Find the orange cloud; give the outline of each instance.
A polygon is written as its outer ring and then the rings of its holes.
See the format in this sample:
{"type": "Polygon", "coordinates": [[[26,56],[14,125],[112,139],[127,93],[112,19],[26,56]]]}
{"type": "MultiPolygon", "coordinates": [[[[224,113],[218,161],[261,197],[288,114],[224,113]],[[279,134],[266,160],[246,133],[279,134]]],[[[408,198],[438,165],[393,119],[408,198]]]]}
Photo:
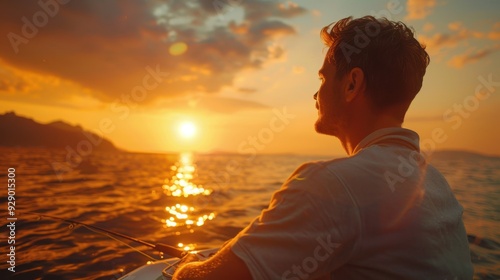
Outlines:
{"type": "Polygon", "coordinates": [[[305,69],[304,67],[300,66],[293,66],[292,71],[295,74],[300,74],[304,73],[305,69]]]}
{"type": "Polygon", "coordinates": [[[226,114],[231,114],[239,111],[261,109],[269,108],[265,105],[254,101],[237,98],[221,97],[216,96],[198,95],[199,96],[182,97],[159,101],[156,107],[168,110],[173,108],[183,110],[207,111],[226,114]]]}
{"type": "Polygon", "coordinates": [[[489,39],[494,40],[500,40],[500,31],[492,31],[488,33],[487,36],[489,39]]]}
{"type": "Polygon", "coordinates": [[[449,23],[448,27],[451,33],[436,33],[432,36],[420,35],[419,40],[425,44],[429,52],[433,53],[437,53],[443,48],[448,47],[452,47],[456,46],[458,42],[465,40],[471,37],[472,34],[459,23],[459,22],[449,23]]]}
{"type": "Polygon", "coordinates": [[[414,20],[423,19],[429,15],[433,10],[436,5],[436,0],[408,0],[407,5],[407,14],[406,19],[409,20],[414,20]]]}
{"type": "MultiPolygon", "coordinates": [[[[294,35],[295,29],[284,20],[306,13],[305,9],[295,4],[280,5],[280,0],[266,1],[243,1],[239,4],[244,13],[240,23],[232,22],[225,24],[216,20],[224,14],[224,9],[217,10],[211,1],[177,1],[167,4],[156,1],[72,1],[64,5],[53,6],[48,11],[40,6],[39,1],[22,2],[16,1],[0,2],[1,34],[11,34],[8,40],[0,40],[0,70],[7,67],[19,69],[18,74],[8,76],[0,72],[0,99],[7,91],[30,90],[21,83],[23,71],[29,71],[42,76],[50,76],[72,83],[81,89],[69,91],[64,95],[52,95],[50,89],[39,93],[47,99],[61,99],[73,94],[81,94],[86,88],[93,97],[105,102],[112,102],[117,99],[122,100],[140,86],[148,93],[135,92],[148,98],[142,98],[144,104],[152,103],[156,100],[192,94],[198,92],[215,93],[227,86],[231,86],[239,73],[247,69],[259,69],[268,62],[282,59],[286,50],[275,44],[276,37],[294,35]],[[48,12],[46,19],[35,15],[48,12]],[[172,46],[183,46],[177,50],[172,54],[172,46]]],[[[59,3],[54,0],[41,3],[59,3]]]]}
{"type": "Polygon", "coordinates": [[[103,105],[98,98],[94,97],[99,95],[88,88],[82,87],[74,83],[49,74],[42,74],[26,70],[22,70],[8,65],[0,61],[0,99],[2,100],[43,105],[59,106],[67,108],[94,109],[103,105]],[[74,94],[76,91],[78,95],[74,94]]]}
{"type": "Polygon", "coordinates": [[[487,37],[492,40],[500,40],[500,22],[494,23],[493,30],[487,34],[487,37]]]}
{"type": "Polygon", "coordinates": [[[425,44],[429,53],[433,54],[437,54],[441,53],[445,49],[452,49],[456,47],[459,43],[472,39],[487,39],[493,41],[500,40],[500,35],[494,30],[487,32],[482,32],[469,30],[460,22],[452,22],[448,24],[449,33],[436,33],[431,36],[421,35],[417,38],[425,44]]]}
{"type": "Polygon", "coordinates": [[[495,52],[500,50],[500,45],[498,45],[488,48],[480,49],[482,50],[474,51],[470,50],[463,54],[452,57],[448,62],[448,66],[449,65],[456,68],[461,68],[466,64],[475,62],[495,52]]]}
{"type": "Polygon", "coordinates": [[[434,25],[431,23],[425,23],[423,27],[423,31],[426,32],[432,31],[434,29],[434,25]]]}
{"type": "Polygon", "coordinates": [[[321,11],[314,9],[315,10],[311,10],[311,15],[315,17],[321,17],[322,15],[321,11]]]}
{"type": "Polygon", "coordinates": [[[238,92],[245,94],[252,94],[258,91],[256,90],[258,89],[252,88],[242,87],[244,88],[238,88],[238,92]]]}

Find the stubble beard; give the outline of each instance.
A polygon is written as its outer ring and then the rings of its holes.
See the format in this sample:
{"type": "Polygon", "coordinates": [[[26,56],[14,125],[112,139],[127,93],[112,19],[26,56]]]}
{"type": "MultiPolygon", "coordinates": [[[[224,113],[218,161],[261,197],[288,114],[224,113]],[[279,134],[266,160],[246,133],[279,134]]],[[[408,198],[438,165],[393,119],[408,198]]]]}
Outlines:
{"type": "Polygon", "coordinates": [[[318,118],[316,121],[314,126],[317,133],[331,136],[338,137],[339,133],[339,129],[337,125],[335,125],[335,122],[331,120],[327,123],[325,119],[318,118]]]}

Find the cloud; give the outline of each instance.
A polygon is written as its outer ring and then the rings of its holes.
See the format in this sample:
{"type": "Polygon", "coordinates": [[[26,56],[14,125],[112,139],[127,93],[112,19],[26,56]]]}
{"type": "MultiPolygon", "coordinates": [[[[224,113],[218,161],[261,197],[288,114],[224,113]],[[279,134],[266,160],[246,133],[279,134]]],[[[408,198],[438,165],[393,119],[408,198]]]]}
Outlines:
{"type": "Polygon", "coordinates": [[[293,66],[292,71],[295,74],[300,74],[304,73],[305,69],[304,67],[300,66],[293,66]]]}
{"type": "Polygon", "coordinates": [[[426,32],[432,31],[433,30],[435,26],[431,23],[425,23],[423,27],[423,31],[426,32]]]}
{"type": "Polygon", "coordinates": [[[196,96],[184,97],[160,101],[156,106],[157,108],[168,109],[174,108],[187,111],[191,110],[200,111],[207,111],[225,114],[231,114],[237,112],[247,110],[264,109],[269,107],[265,105],[254,101],[236,98],[201,95],[196,96]]]}
{"type": "Polygon", "coordinates": [[[409,20],[414,20],[423,19],[427,17],[433,10],[436,5],[436,0],[408,0],[407,5],[407,14],[406,19],[409,20]]]}
{"type": "Polygon", "coordinates": [[[494,40],[500,40],[500,22],[494,23],[493,30],[488,33],[487,36],[489,39],[494,40]]]}
{"type": "MultiPolygon", "coordinates": [[[[22,79],[23,70],[53,77],[78,85],[100,101],[109,102],[131,92],[134,87],[141,85],[148,72],[147,67],[168,73],[160,84],[151,91],[144,103],[152,103],[158,99],[165,99],[202,92],[212,94],[227,86],[232,86],[235,78],[242,71],[248,69],[260,69],[270,62],[277,61],[284,58],[286,50],[276,42],[282,36],[295,35],[295,28],[285,22],[286,19],[304,14],[307,10],[295,4],[282,4],[277,0],[242,1],[239,7],[243,12],[243,17],[226,22],[218,21],[219,17],[225,10],[217,10],[212,1],[136,1],[72,1],[64,5],[53,5],[47,9],[40,6],[38,1],[21,2],[17,1],[4,1],[0,2],[1,34],[11,34],[9,39],[0,40],[0,68],[16,67],[19,77],[8,77],[0,72],[0,80],[11,79],[22,79]],[[168,51],[183,46],[182,51],[173,55],[168,51]]],[[[0,84],[0,97],[8,91],[25,88],[18,82],[4,83],[0,84]]],[[[50,91],[44,91],[45,98],[53,98],[50,91]]],[[[54,0],[46,0],[39,3],[59,3],[54,0]]]]}
{"type": "Polygon", "coordinates": [[[281,1],[251,0],[253,1],[242,1],[242,3],[245,7],[245,19],[252,22],[264,20],[271,17],[276,18],[291,18],[306,13],[307,11],[305,8],[301,7],[294,3],[290,2],[286,3],[286,4],[281,1]]]}
{"type": "Polygon", "coordinates": [[[431,36],[421,35],[418,37],[419,41],[423,42],[431,53],[439,53],[440,50],[447,47],[451,48],[457,45],[461,41],[471,38],[473,34],[462,26],[460,22],[453,22],[448,25],[448,29],[450,30],[450,33],[436,33],[431,36]]]}
{"type": "Polygon", "coordinates": [[[482,49],[475,51],[474,50],[470,50],[463,54],[458,55],[453,57],[448,61],[448,65],[449,65],[456,68],[461,68],[466,64],[475,62],[488,56],[491,54],[500,50],[500,45],[498,45],[491,47],[482,49]]]}
{"type": "Polygon", "coordinates": [[[492,31],[488,33],[487,36],[489,39],[494,40],[500,40],[500,31],[492,31]]]}
{"type": "Polygon", "coordinates": [[[268,108],[267,106],[257,102],[232,98],[218,97],[205,97],[200,100],[196,107],[199,109],[203,109],[221,113],[234,113],[242,110],[255,109],[263,109],[268,108]]]}
{"type": "MultiPolygon", "coordinates": [[[[41,75],[33,72],[27,71],[21,71],[13,67],[5,66],[0,68],[0,91],[7,95],[16,96],[33,96],[38,95],[40,91],[47,87],[57,87],[61,85],[61,80],[55,76],[45,75],[41,75]]],[[[2,63],[0,59],[0,65],[2,63]]]]}
{"type": "Polygon", "coordinates": [[[314,17],[321,17],[322,15],[321,11],[319,10],[313,9],[315,10],[311,10],[311,15],[314,17]]]}
{"type": "Polygon", "coordinates": [[[24,79],[19,79],[15,80],[9,79],[0,79],[0,91],[3,91],[10,94],[21,93],[25,93],[37,88],[37,85],[30,82],[24,79]]]}
{"type": "Polygon", "coordinates": [[[455,50],[459,47],[469,46],[476,41],[481,41],[487,46],[480,49],[474,49],[469,47],[467,51],[463,52],[448,59],[447,65],[454,68],[462,68],[467,64],[475,62],[486,57],[500,49],[500,44],[497,43],[500,41],[500,23],[495,23],[489,31],[476,31],[467,29],[462,22],[457,21],[448,23],[448,32],[444,33],[437,32],[430,36],[422,35],[418,37],[419,41],[423,43],[431,56],[443,56],[450,53],[451,50],[455,50]]]}
{"type": "Polygon", "coordinates": [[[481,39],[485,40],[494,41],[500,40],[500,34],[496,34],[495,25],[493,30],[485,32],[473,31],[468,29],[460,22],[452,22],[448,24],[448,28],[449,32],[445,33],[435,33],[431,36],[423,35],[418,36],[419,41],[425,44],[427,48],[427,51],[431,54],[440,54],[447,50],[452,49],[456,47],[463,42],[467,42],[472,39],[481,39]]]}
{"type": "Polygon", "coordinates": [[[238,88],[238,92],[245,94],[251,94],[257,92],[257,89],[253,88],[238,88]]]}
{"type": "Polygon", "coordinates": [[[271,21],[262,21],[257,24],[253,25],[249,30],[249,34],[252,41],[256,42],[260,42],[270,37],[276,37],[286,35],[294,34],[295,32],[294,28],[280,21],[273,20],[271,21]]]}

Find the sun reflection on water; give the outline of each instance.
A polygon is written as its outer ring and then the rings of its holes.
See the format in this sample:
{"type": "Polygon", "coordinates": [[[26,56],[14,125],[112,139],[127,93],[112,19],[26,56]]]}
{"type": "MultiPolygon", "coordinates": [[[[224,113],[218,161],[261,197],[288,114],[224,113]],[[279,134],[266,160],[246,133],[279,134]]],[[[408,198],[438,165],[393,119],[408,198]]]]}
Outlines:
{"type": "Polygon", "coordinates": [[[171,169],[176,174],[170,179],[166,179],[163,186],[164,192],[167,196],[177,198],[182,200],[174,205],[168,206],[165,209],[167,213],[167,218],[164,220],[167,227],[179,227],[184,226],[188,228],[195,226],[202,227],[207,220],[213,220],[216,213],[196,208],[191,198],[196,197],[196,199],[204,199],[212,194],[212,190],[196,184],[192,181],[195,177],[196,168],[192,160],[192,155],[188,153],[184,153],[180,155],[180,161],[171,167],[171,169]]]}
{"type": "Polygon", "coordinates": [[[174,206],[167,206],[166,211],[171,215],[166,221],[167,227],[188,226],[194,225],[198,226],[202,226],[206,220],[211,220],[215,218],[215,213],[211,212],[212,213],[197,216],[194,207],[189,207],[186,205],[177,204],[174,206]]]}
{"type": "Polygon", "coordinates": [[[191,251],[195,249],[195,245],[193,244],[188,244],[178,243],[178,247],[184,250],[185,251],[191,251]]]}
{"type": "Polygon", "coordinates": [[[192,162],[192,158],[191,154],[183,153],[185,154],[181,154],[180,162],[170,168],[177,173],[169,180],[166,180],[166,184],[163,185],[163,188],[167,196],[182,197],[187,197],[192,196],[203,195],[208,196],[213,192],[209,189],[205,189],[202,185],[197,185],[190,181],[194,178],[195,169],[196,170],[194,165],[192,162]]]}

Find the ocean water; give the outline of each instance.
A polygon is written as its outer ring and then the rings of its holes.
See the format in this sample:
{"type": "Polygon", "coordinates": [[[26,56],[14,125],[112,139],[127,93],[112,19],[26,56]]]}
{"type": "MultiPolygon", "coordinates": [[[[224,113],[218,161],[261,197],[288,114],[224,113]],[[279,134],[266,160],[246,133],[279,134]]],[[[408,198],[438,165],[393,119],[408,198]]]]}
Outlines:
{"type": "MultiPolygon", "coordinates": [[[[0,180],[3,187],[1,201],[0,279],[115,279],[144,264],[151,258],[162,258],[160,254],[144,246],[128,241],[119,241],[80,225],[28,213],[36,212],[79,221],[132,236],[152,243],[159,242],[189,249],[199,249],[217,247],[235,235],[266,207],[272,194],[297,166],[306,161],[326,159],[312,156],[282,155],[260,155],[256,156],[231,154],[208,155],[198,154],[147,154],[94,152],[83,160],[69,155],[63,150],[52,150],[17,148],[11,149],[1,148],[0,180]],[[8,271],[7,256],[10,250],[8,242],[9,231],[7,227],[9,217],[15,219],[15,273],[8,271]],[[7,192],[8,168],[15,168],[15,211],[9,216],[7,192]]],[[[466,153],[449,152],[434,154],[431,161],[447,178],[464,209],[464,220],[468,234],[478,237],[470,246],[475,272],[474,279],[500,279],[500,158],[479,156],[466,153]]]]}

